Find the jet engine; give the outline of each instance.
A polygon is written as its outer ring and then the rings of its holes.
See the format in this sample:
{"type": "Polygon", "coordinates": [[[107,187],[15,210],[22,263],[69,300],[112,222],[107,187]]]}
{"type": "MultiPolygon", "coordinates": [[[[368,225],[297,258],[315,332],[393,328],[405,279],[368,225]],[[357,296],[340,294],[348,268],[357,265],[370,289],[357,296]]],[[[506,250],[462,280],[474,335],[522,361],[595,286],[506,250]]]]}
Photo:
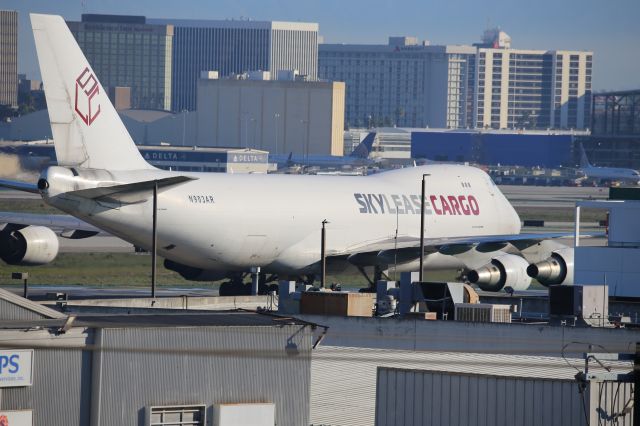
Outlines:
{"type": "Polygon", "coordinates": [[[523,258],[519,256],[509,254],[505,254],[491,259],[490,263],[469,272],[467,276],[470,282],[478,285],[483,291],[499,291],[506,287],[509,287],[514,290],[524,290],[528,288],[531,282],[531,278],[526,273],[528,262],[523,258]]]}
{"type": "Polygon", "coordinates": [[[24,228],[17,229],[10,224],[0,232],[0,259],[11,265],[20,265],[31,266],[48,264],[56,258],[59,250],[59,242],[55,233],[50,228],[39,226],[28,226],[24,228]]]}
{"type": "Polygon", "coordinates": [[[536,279],[545,286],[562,284],[569,285],[573,285],[574,269],[574,249],[569,247],[552,252],[550,257],[542,261],[528,265],[527,274],[531,277],[536,279]]]}

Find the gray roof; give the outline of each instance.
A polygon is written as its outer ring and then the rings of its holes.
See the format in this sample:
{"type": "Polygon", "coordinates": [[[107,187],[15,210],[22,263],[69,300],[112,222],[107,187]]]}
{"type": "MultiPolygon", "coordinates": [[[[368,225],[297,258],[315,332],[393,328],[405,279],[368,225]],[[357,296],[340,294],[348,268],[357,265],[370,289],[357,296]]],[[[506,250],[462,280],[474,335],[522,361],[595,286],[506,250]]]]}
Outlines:
{"type": "Polygon", "coordinates": [[[0,289],[0,321],[6,321],[32,319],[62,319],[67,317],[67,315],[29,300],[17,295],[10,291],[4,289],[0,289]]]}
{"type": "MultiPolygon", "coordinates": [[[[244,311],[218,311],[214,313],[190,312],[175,309],[175,313],[123,314],[74,314],[76,318],[73,323],[73,327],[90,328],[146,328],[169,327],[276,327],[287,325],[315,325],[308,322],[288,317],[279,316],[263,313],[244,311]]],[[[49,328],[58,328],[64,325],[67,316],[55,311],[49,310],[63,317],[47,319],[22,319],[0,321],[0,329],[49,328]]]]}

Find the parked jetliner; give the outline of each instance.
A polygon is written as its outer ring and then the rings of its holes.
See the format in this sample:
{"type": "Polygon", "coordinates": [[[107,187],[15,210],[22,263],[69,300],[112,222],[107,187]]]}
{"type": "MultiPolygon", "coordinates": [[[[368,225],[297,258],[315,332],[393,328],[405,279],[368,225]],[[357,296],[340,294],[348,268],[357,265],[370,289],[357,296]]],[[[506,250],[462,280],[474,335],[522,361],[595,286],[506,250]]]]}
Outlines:
{"type": "Polygon", "coordinates": [[[593,180],[601,180],[617,182],[629,182],[640,186],[640,172],[633,169],[606,167],[596,167],[591,165],[586,155],[583,145],[579,144],[581,154],[580,167],[579,171],[584,175],[584,179],[593,180]]]}
{"type": "MultiPolygon", "coordinates": [[[[417,271],[420,257],[421,181],[426,174],[425,219],[425,268],[466,268],[470,280],[486,290],[527,289],[531,280],[526,271],[530,261],[539,262],[534,274],[544,283],[572,283],[573,251],[548,239],[566,234],[520,234],[520,217],[487,174],[476,168],[460,165],[430,165],[395,170],[363,177],[328,176],[183,173],[155,169],[144,160],[116,113],[100,83],[61,17],[32,14],[31,19],[59,165],[46,168],[36,185],[2,180],[0,185],[41,194],[45,202],[96,227],[149,250],[152,245],[153,190],[158,189],[158,254],[166,258],[166,266],[191,279],[218,279],[259,266],[264,273],[293,277],[317,274],[320,269],[320,237],[322,222],[327,220],[327,253],[329,267],[373,267],[377,270],[417,271]]],[[[50,229],[15,219],[1,232],[0,257],[12,263],[34,264],[50,262],[57,253],[57,237],[50,229]]]]}
{"type": "Polygon", "coordinates": [[[377,165],[376,161],[368,158],[375,140],[376,133],[370,131],[350,155],[346,156],[320,155],[296,155],[290,154],[286,155],[276,154],[269,154],[269,162],[278,164],[278,169],[285,168],[290,168],[296,166],[328,168],[349,168],[370,166],[377,165]]]}

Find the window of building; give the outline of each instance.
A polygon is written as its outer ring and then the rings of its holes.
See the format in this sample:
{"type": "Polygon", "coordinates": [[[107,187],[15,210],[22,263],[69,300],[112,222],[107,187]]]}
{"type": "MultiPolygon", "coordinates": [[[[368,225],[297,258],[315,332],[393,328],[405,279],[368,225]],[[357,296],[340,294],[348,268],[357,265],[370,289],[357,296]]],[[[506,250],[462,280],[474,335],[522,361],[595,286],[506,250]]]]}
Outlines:
{"type": "Polygon", "coordinates": [[[154,407],[150,407],[149,426],[162,426],[166,425],[179,426],[188,425],[201,426],[205,426],[205,415],[206,405],[197,405],[195,406],[176,406],[154,407]]]}

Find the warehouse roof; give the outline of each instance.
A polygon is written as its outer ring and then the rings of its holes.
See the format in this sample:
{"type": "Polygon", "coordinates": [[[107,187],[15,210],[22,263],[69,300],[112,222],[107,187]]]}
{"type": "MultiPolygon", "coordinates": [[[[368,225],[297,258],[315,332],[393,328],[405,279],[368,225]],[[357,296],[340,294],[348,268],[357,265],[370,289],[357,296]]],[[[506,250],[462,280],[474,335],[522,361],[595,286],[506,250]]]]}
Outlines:
{"type": "Polygon", "coordinates": [[[73,325],[97,328],[125,328],[148,327],[174,327],[197,326],[270,326],[293,325],[307,325],[312,324],[307,322],[288,317],[280,317],[271,315],[245,311],[220,311],[213,313],[192,313],[181,311],[175,313],[118,315],[79,315],[73,325]]]}
{"type": "MultiPolygon", "coordinates": [[[[217,327],[249,327],[264,326],[262,327],[289,325],[315,325],[308,322],[288,317],[282,317],[269,314],[246,311],[221,311],[202,313],[187,312],[176,309],[174,313],[122,314],[92,314],[88,315],[74,314],[76,318],[73,322],[73,327],[102,328],[178,327],[212,326],[217,327]]],[[[21,318],[0,320],[0,329],[43,328],[60,327],[65,323],[66,315],[57,313],[60,317],[48,319],[29,319],[21,318]]]]}

